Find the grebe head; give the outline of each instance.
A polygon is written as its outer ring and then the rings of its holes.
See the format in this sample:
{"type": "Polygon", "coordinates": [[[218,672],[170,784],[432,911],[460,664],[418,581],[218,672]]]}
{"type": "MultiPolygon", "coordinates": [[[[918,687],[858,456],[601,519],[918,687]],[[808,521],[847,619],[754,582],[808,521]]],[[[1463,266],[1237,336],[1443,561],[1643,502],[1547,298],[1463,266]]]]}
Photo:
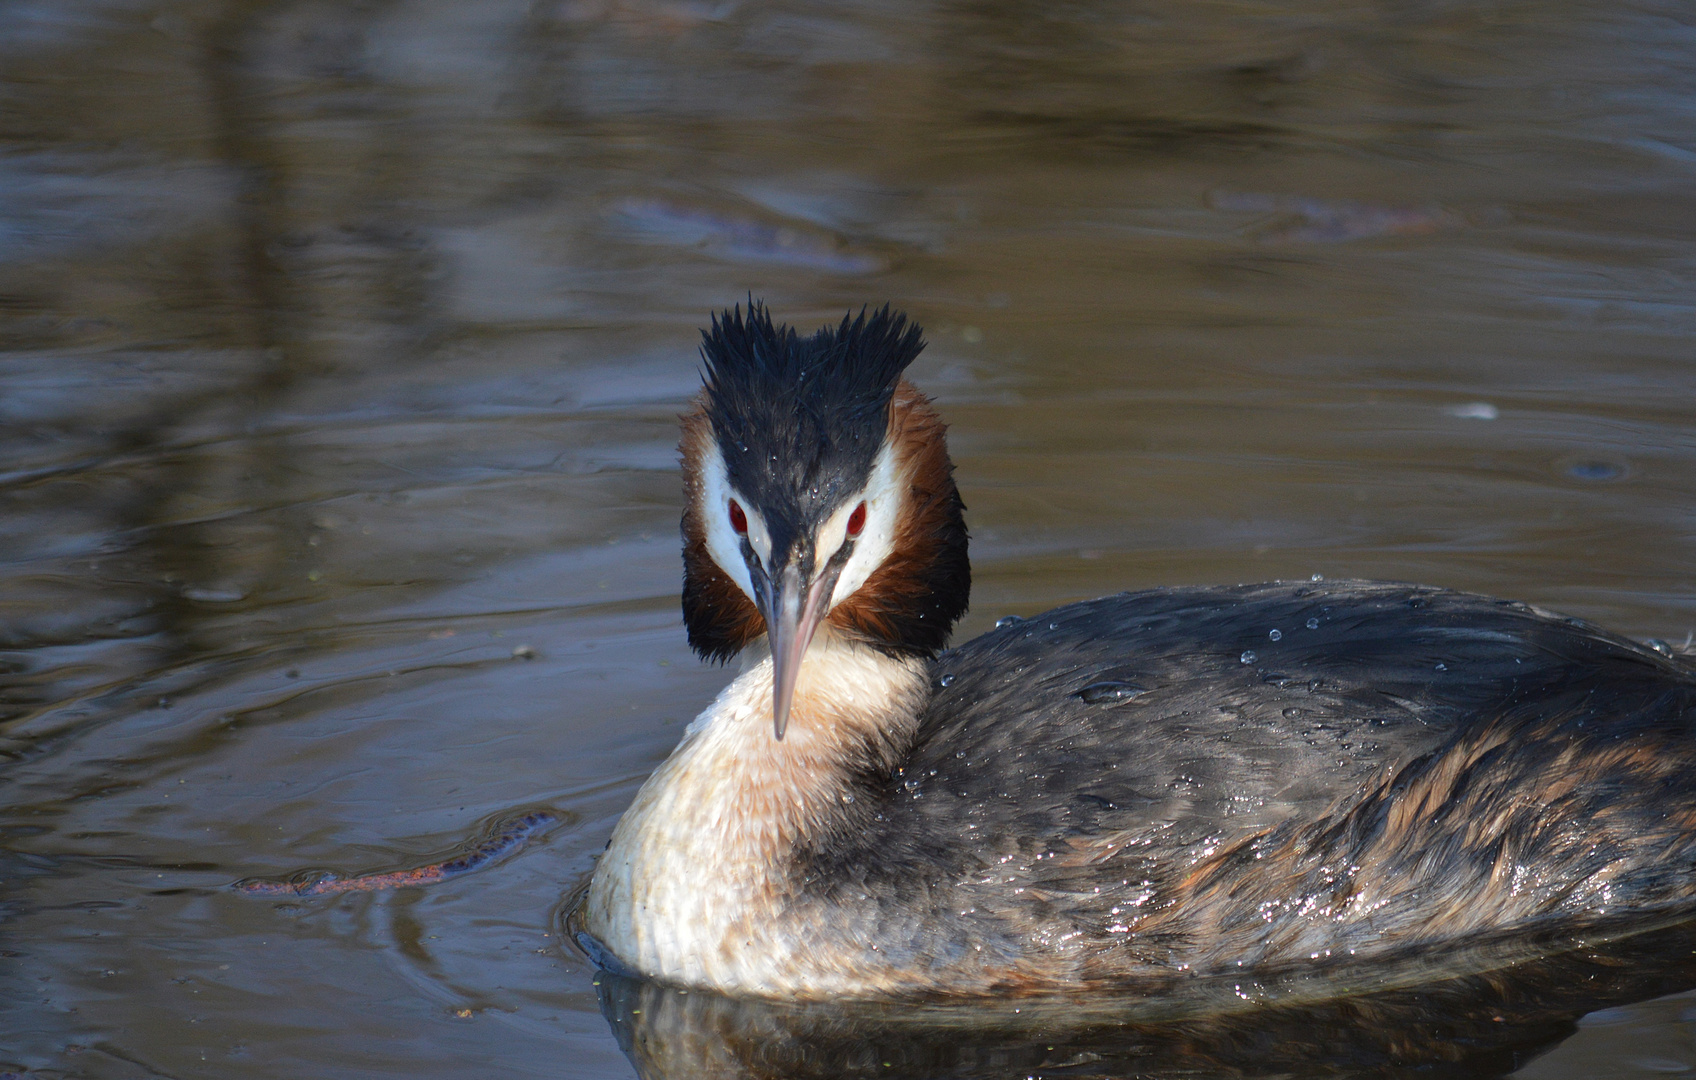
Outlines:
{"type": "Polygon", "coordinates": [[[865,311],[804,338],[773,321],[763,305],[751,301],[745,318],[739,306],[716,317],[703,335],[704,389],[684,423],[681,451],[685,481],[683,609],[691,646],[704,657],[723,662],[766,634],[773,660],[773,716],[776,738],[783,738],[800,665],[820,626],[895,656],[934,656],[967,606],[970,583],[966,531],[944,439],[945,427],[926,399],[900,377],[924,346],[920,329],[886,307],[868,317],[865,311]]]}

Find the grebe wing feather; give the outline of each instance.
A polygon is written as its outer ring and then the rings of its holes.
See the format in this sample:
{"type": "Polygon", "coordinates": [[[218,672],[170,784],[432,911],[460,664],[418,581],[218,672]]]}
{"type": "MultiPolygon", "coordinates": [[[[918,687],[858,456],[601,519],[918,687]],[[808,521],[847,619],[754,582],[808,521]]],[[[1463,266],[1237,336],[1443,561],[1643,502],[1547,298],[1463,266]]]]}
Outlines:
{"type": "Polygon", "coordinates": [[[962,875],[974,867],[1021,866],[1031,886],[1094,890],[1109,859],[1133,886],[1138,873],[1156,884],[1234,841],[1294,821],[1317,820],[1419,757],[1438,750],[1480,722],[1534,698],[1571,701],[1589,686],[1616,688],[1637,681],[1691,684],[1689,670],[1645,646],[1528,606],[1460,592],[1396,584],[1348,581],[1157,590],[1074,604],[993,631],[938,657],[933,694],[911,755],[886,795],[892,834],[933,838],[929,854],[962,875]]]}
{"type": "Polygon", "coordinates": [[[1682,897],[1693,852],[1666,807],[1695,805],[1696,679],[1685,665],[1629,640],[1530,607],[1457,592],[1391,584],[1340,582],[1162,590],[1078,603],[996,630],[939,657],[913,748],[895,775],[864,775],[851,813],[800,852],[796,883],[893,958],[935,967],[976,965],[1009,986],[1118,979],[1131,972],[1316,954],[1316,950],[1396,947],[1502,925],[1568,906],[1582,912],[1605,873],[1623,902],[1666,903],[1682,897]],[[1510,848],[1530,852],[1539,876],[1534,896],[1492,871],[1510,848]],[[1383,891],[1387,905],[1339,919],[1337,888],[1383,891]],[[1311,914],[1289,917],[1291,903],[1319,903],[1311,914]]]}

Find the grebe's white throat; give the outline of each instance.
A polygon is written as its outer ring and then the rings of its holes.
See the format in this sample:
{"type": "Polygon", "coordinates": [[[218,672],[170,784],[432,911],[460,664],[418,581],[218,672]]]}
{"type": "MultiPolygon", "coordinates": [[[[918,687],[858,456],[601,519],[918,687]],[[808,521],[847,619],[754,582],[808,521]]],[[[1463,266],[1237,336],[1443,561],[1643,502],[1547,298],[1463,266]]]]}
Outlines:
{"type": "Polygon", "coordinates": [[[768,649],[751,647],[743,671],[688,727],[680,745],[643,786],[616,828],[592,883],[584,914],[584,928],[628,965],[669,982],[728,991],[810,996],[855,991],[883,982],[874,941],[851,946],[825,965],[815,953],[822,935],[799,923],[832,916],[803,904],[788,873],[797,849],[843,817],[843,802],[852,800],[849,778],[866,767],[886,768],[910,745],[917,713],[927,694],[925,665],[921,660],[893,658],[826,629],[818,634],[800,667],[787,735],[777,741],[771,728],[772,662],[768,649]],[[820,985],[820,972],[838,972],[840,985],[820,985]]]}

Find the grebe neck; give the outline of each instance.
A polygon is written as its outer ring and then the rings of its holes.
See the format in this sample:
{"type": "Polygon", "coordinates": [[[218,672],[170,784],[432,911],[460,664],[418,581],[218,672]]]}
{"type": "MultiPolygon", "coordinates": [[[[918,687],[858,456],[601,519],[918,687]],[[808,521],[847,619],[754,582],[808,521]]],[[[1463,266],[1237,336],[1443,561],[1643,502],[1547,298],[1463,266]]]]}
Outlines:
{"type": "Polygon", "coordinates": [[[853,792],[861,779],[888,774],[909,750],[927,692],[927,665],[922,659],[893,657],[826,630],[819,633],[801,666],[787,733],[777,741],[772,726],[772,662],[762,639],[745,658],[743,671],[689,726],[677,748],[643,786],[618,825],[595,873],[585,909],[585,928],[629,965],[670,982],[738,991],[792,992],[799,971],[818,968],[791,954],[819,928],[801,925],[826,914],[801,900],[794,855],[857,817],[853,792]]]}

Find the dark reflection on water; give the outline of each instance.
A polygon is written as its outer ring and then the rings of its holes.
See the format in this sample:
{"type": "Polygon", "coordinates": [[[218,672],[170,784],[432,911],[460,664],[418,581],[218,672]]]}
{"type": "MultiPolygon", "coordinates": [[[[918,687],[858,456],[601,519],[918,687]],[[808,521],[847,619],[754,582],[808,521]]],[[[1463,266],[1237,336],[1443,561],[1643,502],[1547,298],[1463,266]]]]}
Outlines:
{"type": "Polygon", "coordinates": [[[644,1080],[684,1077],[714,1078],[977,1077],[1400,1076],[1495,1077],[1520,1068],[1576,1031],[1583,1014],[1696,984],[1696,929],[1687,923],[1621,940],[1552,947],[1553,955],[1507,963],[1499,950],[1478,950],[1443,961],[1475,973],[1445,975],[1430,961],[1315,978],[1150,986],[1129,997],[1006,1001],[989,1005],[800,1005],[733,999],[603,974],[597,980],[602,1010],[644,1080]]]}
{"type": "MultiPolygon", "coordinates": [[[[587,965],[560,943],[552,913],[585,876],[636,787],[726,676],[687,655],[677,617],[675,414],[694,386],[694,333],[707,311],[754,293],[802,324],[891,299],[928,327],[931,345],[914,372],[947,414],[973,533],[977,594],[964,634],[1071,599],[1148,585],[1326,575],[1415,579],[1520,598],[1678,644],[1694,629],[1696,232],[1696,25],[1675,2],[925,3],[690,0],[14,0],[0,4],[0,1069],[47,1076],[629,1076],[587,965]],[[263,897],[229,887],[323,868],[393,882],[477,848],[484,826],[545,805],[560,822],[515,850],[424,886],[263,897]]],[[[865,1062],[868,1049],[970,1075],[1161,1071],[1383,1072],[1319,1029],[1409,1046],[1483,1015],[1447,990],[1349,1028],[1362,1003],[1284,1010],[1077,1043],[1115,1066],[1047,1059],[988,1018],[971,1061],[907,1027],[877,1039],[690,1001],[731,1049],[771,1029],[773,1061],[865,1062]]],[[[1512,1067],[1494,1048],[1544,1046],[1587,1010],[1578,1035],[1528,1067],[1535,1076],[1666,1074],[1696,1067],[1682,998],[1629,1003],[1685,985],[1683,952],[1572,974],[1571,997],[1516,990],[1511,1039],[1477,1035],[1473,1071],[1512,1067]]]]}

